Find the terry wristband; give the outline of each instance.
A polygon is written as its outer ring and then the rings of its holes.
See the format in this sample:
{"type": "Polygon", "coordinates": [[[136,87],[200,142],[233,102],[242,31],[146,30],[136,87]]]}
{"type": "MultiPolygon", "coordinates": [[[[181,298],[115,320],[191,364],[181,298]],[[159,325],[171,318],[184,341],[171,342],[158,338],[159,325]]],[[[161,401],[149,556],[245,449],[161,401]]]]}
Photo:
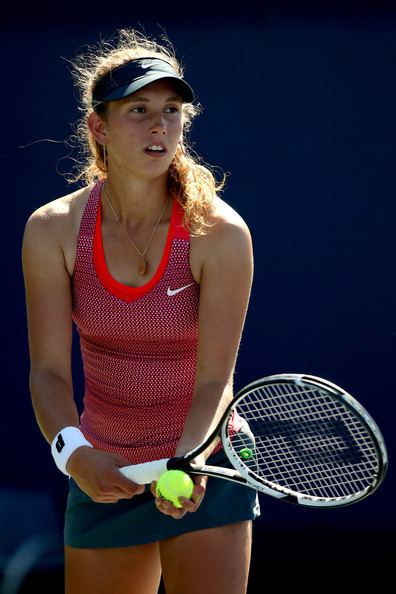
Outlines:
{"type": "Polygon", "coordinates": [[[70,426],[62,429],[55,437],[51,445],[51,452],[57,466],[65,475],[70,476],[66,469],[67,462],[74,451],[83,446],[93,447],[91,443],[86,439],[80,429],[76,427],[70,426]]]}

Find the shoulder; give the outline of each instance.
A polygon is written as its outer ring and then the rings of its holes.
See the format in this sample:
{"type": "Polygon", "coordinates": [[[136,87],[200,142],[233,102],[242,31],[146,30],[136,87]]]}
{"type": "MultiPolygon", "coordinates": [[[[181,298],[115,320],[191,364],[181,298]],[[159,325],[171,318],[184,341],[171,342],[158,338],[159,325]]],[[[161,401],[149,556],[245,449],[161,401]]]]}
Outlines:
{"type": "Polygon", "coordinates": [[[32,238],[44,240],[61,241],[63,237],[71,232],[75,227],[76,223],[81,217],[83,211],[89,195],[90,188],[83,188],[76,191],[53,200],[37,208],[30,216],[26,223],[24,237],[25,241],[32,238]]]}
{"type": "Polygon", "coordinates": [[[222,199],[216,198],[212,206],[208,219],[209,227],[205,234],[191,239],[192,261],[194,276],[201,279],[205,269],[219,272],[227,269],[248,270],[252,271],[253,265],[253,249],[250,231],[247,224],[240,214],[222,199]]]}
{"type": "Polygon", "coordinates": [[[210,252],[214,247],[217,251],[224,252],[231,251],[232,254],[242,248],[243,251],[250,250],[252,241],[250,231],[248,225],[239,213],[227,203],[223,200],[217,197],[212,206],[208,219],[209,227],[207,233],[199,238],[202,244],[207,245],[210,252]]]}
{"type": "Polygon", "coordinates": [[[212,210],[209,216],[209,220],[212,227],[213,231],[209,236],[212,236],[212,240],[220,242],[226,240],[244,241],[248,240],[251,241],[251,235],[247,224],[240,214],[225,201],[217,197],[213,205],[212,210]]]}

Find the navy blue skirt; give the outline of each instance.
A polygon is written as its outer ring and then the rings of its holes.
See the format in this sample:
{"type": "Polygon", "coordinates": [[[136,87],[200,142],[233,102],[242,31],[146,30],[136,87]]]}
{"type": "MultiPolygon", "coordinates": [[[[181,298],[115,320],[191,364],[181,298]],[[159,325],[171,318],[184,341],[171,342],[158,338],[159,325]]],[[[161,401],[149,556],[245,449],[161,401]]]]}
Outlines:
{"type": "MultiPolygon", "coordinates": [[[[147,485],[145,492],[128,500],[121,500],[114,504],[95,503],[77,485],[73,479],[69,479],[69,492],[66,509],[64,539],[66,545],[79,548],[94,548],[134,546],[163,540],[193,531],[211,528],[248,520],[252,520],[260,515],[260,510],[257,491],[226,480],[209,477],[205,496],[196,513],[188,513],[182,518],[177,520],[158,511],[155,505],[153,497],[147,485]]],[[[207,460],[208,464],[230,467],[230,463],[222,450],[207,460]]]]}

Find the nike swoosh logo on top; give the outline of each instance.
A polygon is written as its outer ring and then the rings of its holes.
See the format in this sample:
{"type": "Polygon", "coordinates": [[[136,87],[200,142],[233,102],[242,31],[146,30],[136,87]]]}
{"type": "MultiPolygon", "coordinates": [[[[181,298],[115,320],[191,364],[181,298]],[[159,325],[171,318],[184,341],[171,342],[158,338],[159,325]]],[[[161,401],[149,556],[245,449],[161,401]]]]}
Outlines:
{"type": "Polygon", "coordinates": [[[193,286],[194,282],[190,284],[179,288],[172,290],[169,286],[167,290],[167,295],[170,297],[175,295],[180,292],[186,289],[191,286],[193,286]]]}

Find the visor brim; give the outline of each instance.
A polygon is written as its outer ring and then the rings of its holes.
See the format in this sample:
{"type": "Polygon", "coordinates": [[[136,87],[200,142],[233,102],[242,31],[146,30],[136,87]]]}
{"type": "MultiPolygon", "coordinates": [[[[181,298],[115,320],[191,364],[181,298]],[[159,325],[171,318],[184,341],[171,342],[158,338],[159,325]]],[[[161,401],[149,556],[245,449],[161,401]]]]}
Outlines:
{"type": "Polygon", "coordinates": [[[119,100],[127,97],[148,85],[159,80],[167,79],[173,82],[178,93],[180,95],[184,102],[190,103],[194,101],[194,93],[191,87],[182,79],[176,76],[173,76],[168,73],[157,73],[147,75],[134,80],[132,83],[117,88],[103,98],[102,102],[119,100]]]}

